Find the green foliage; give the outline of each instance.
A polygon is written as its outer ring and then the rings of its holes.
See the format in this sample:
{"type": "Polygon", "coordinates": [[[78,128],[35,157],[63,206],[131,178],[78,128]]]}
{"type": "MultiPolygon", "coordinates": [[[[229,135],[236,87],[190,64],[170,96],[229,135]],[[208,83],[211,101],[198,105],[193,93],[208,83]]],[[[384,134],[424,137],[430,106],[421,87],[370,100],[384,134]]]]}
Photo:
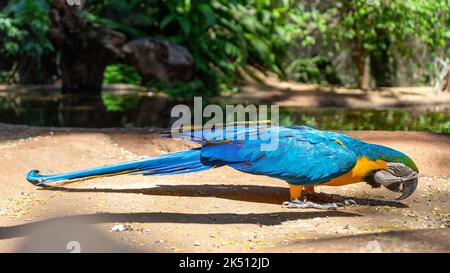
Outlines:
{"type": "Polygon", "coordinates": [[[48,15],[49,6],[47,0],[19,0],[10,2],[4,9],[0,11],[0,33],[4,34],[3,50],[8,54],[14,55],[20,53],[29,54],[35,56],[40,56],[47,50],[52,50],[53,48],[47,37],[47,35],[50,25],[50,21],[48,15]]]}
{"type": "Polygon", "coordinates": [[[136,94],[129,94],[121,95],[107,94],[103,93],[105,94],[102,94],[102,100],[105,107],[108,112],[118,112],[125,113],[137,107],[142,97],[140,95],[136,94]]]}
{"type": "Polygon", "coordinates": [[[327,84],[325,83],[338,84],[342,84],[337,74],[330,58],[323,54],[311,53],[311,48],[316,47],[321,47],[320,40],[323,40],[328,29],[328,21],[329,17],[320,10],[316,3],[312,2],[307,4],[303,3],[297,3],[289,11],[289,23],[285,28],[291,42],[289,49],[291,53],[290,60],[287,64],[286,72],[289,78],[301,82],[327,84]]]}
{"type": "Polygon", "coordinates": [[[44,67],[43,62],[48,63],[54,59],[48,56],[54,50],[47,36],[50,25],[50,21],[48,16],[49,4],[46,0],[18,0],[16,1],[10,1],[0,12],[0,60],[4,58],[9,60],[8,62],[0,63],[0,81],[5,82],[40,83],[47,82],[51,77],[44,67]]]}
{"type": "MultiPolygon", "coordinates": [[[[366,57],[370,55],[374,58],[378,56],[389,57],[397,57],[397,55],[407,56],[411,58],[417,47],[421,44],[428,48],[429,52],[440,55],[448,40],[449,36],[448,28],[450,17],[449,13],[450,1],[395,0],[386,1],[382,0],[374,0],[370,1],[364,0],[341,0],[336,2],[336,6],[325,10],[330,19],[329,29],[327,34],[334,42],[338,51],[348,46],[352,49],[355,63],[363,62],[366,57]]],[[[385,59],[384,64],[388,65],[388,59],[385,59]]],[[[383,65],[382,61],[377,64],[383,65]]]]}
{"type": "Polygon", "coordinates": [[[394,45],[404,53],[409,53],[413,50],[409,42],[411,38],[419,40],[433,49],[445,46],[446,39],[450,38],[450,33],[446,27],[449,18],[448,11],[450,5],[450,1],[446,0],[438,1],[406,0],[392,0],[388,1],[380,0],[372,0],[370,3],[366,0],[341,0],[336,2],[336,6],[327,10],[332,17],[339,18],[334,25],[330,24],[330,34],[339,40],[349,42],[355,46],[360,46],[367,51],[378,51],[387,49],[389,46],[394,45]]]}
{"type": "Polygon", "coordinates": [[[13,55],[17,54],[19,51],[19,43],[22,41],[25,34],[18,26],[17,20],[6,17],[4,13],[0,13],[0,33],[4,36],[1,38],[2,44],[2,48],[0,48],[0,52],[4,54],[13,55]]]}
{"type": "Polygon", "coordinates": [[[135,1],[94,1],[87,7],[85,16],[95,23],[101,25],[124,32],[130,39],[145,36],[152,36],[160,39],[172,41],[187,47],[193,55],[195,63],[195,79],[184,88],[178,84],[168,85],[162,89],[172,94],[180,94],[185,91],[191,94],[213,95],[219,91],[230,93],[235,91],[234,87],[241,79],[241,73],[246,70],[248,65],[270,70],[283,76],[282,61],[287,51],[287,46],[290,38],[288,34],[288,24],[289,1],[253,0],[249,1],[239,0],[232,1],[222,0],[179,0],[157,1],[153,0],[135,1]]]}
{"type": "MultiPolygon", "coordinates": [[[[87,0],[82,15],[95,25],[109,28],[125,33],[128,40],[149,36],[178,43],[188,48],[195,59],[195,75],[193,80],[187,83],[152,83],[151,87],[158,88],[174,96],[190,96],[194,94],[213,95],[219,92],[231,94],[237,91],[236,87],[241,81],[242,72],[251,72],[246,68],[250,65],[265,71],[270,70],[285,78],[285,66],[290,78],[308,82],[341,84],[339,78],[335,75],[333,61],[344,51],[351,51],[355,64],[360,63],[367,57],[371,59],[372,72],[377,74],[375,78],[379,84],[388,85],[392,75],[396,70],[396,61],[400,56],[411,59],[411,66],[421,71],[431,71],[422,78],[429,81],[432,70],[430,65],[419,64],[416,57],[418,46],[432,56],[449,57],[450,51],[450,0],[338,0],[334,1],[258,0],[87,0]],[[285,61],[289,51],[302,52],[295,55],[296,59],[286,65],[285,61]]],[[[0,12],[0,55],[12,57],[20,67],[38,66],[46,54],[56,55],[47,37],[50,25],[48,10],[52,0],[11,0],[0,12]]],[[[106,70],[105,82],[138,82],[134,72],[119,66],[106,70]]],[[[12,77],[11,73],[0,72],[1,79],[12,77]]]]}
{"type": "Polygon", "coordinates": [[[325,130],[373,130],[410,131],[426,131],[444,133],[450,133],[450,121],[448,112],[414,111],[413,109],[405,110],[372,110],[333,108],[321,108],[317,109],[303,108],[285,108],[280,110],[280,124],[286,126],[302,124],[325,130]]]}
{"type": "Polygon", "coordinates": [[[8,82],[9,77],[9,73],[6,71],[2,71],[0,68],[0,83],[3,83],[8,82]]]}
{"type": "MultiPolygon", "coordinates": [[[[298,42],[293,45],[297,52],[307,51],[313,47],[323,47],[322,52],[326,52],[328,57],[335,59],[343,52],[351,52],[353,61],[359,73],[364,73],[364,63],[366,58],[370,58],[372,65],[372,73],[376,73],[375,78],[380,85],[388,85],[396,68],[396,61],[400,56],[408,58],[413,66],[418,62],[417,51],[420,48],[432,56],[444,56],[449,53],[450,43],[450,15],[448,11],[450,7],[450,0],[441,1],[435,0],[426,1],[418,0],[339,0],[335,1],[312,1],[307,4],[300,4],[290,12],[290,16],[299,29],[294,38],[298,42]]],[[[419,70],[427,70],[427,67],[418,67],[419,70]]],[[[306,58],[312,55],[307,55],[298,54],[306,58]]],[[[298,75],[302,81],[305,75],[298,75]]],[[[293,73],[299,73],[297,69],[293,69],[293,73]]],[[[322,80],[317,78],[316,83],[322,80]]],[[[429,58],[431,63],[434,58],[429,58]]],[[[307,68],[305,73],[309,73],[307,68]]]]}
{"type": "Polygon", "coordinates": [[[337,74],[329,58],[322,56],[316,56],[311,58],[305,58],[294,60],[287,68],[287,72],[291,77],[297,81],[309,83],[315,83],[324,84],[328,83],[333,84],[340,84],[342,83],[337,74]]]}
{"type": "Polygon", "coordinates": [[[106,67],[103,78],[103,84],[122,83],[132,84],[137,85],[142,85],[142,80],[135,68],[129,65],[125,64],[114,64],[106,67]]]}

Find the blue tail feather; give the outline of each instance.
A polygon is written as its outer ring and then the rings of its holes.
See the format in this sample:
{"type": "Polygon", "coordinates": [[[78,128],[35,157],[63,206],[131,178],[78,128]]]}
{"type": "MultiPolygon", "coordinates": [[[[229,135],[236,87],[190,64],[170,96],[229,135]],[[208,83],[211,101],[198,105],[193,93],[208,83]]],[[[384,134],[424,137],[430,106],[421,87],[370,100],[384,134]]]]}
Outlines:
{"type": "Polygon", "coordinates": [[[27,175],[27,181],[36,185],[42,185],[51,182],[79,179],[87,179],[96,177],[111,176],[123,174],[161,175],[176,174],[193,172],[205,170],[212,168],[214,166],[205,165],[202,163],[200,155],[200,149],[193,149],[172,153],[156,157],[137,160],[85,170],[52,175],[41,175],[38,170],[31,170],[27,175]]]}

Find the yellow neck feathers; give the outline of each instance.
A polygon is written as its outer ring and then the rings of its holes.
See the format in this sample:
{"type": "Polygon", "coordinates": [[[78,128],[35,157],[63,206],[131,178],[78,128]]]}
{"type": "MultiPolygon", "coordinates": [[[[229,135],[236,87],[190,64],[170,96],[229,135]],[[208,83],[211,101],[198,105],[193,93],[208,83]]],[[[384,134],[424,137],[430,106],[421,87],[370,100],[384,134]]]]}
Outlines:
{"type": "Polygon", "coordinates": [[[362,182],[365,176],[371,171],[379,169],[385,169],[387,166],[387,162],[383,160],[372,160],[366,157],[361,157],[357,159],[357,162],[353,169],[345,174],[330,180],[330,181],[323,183],[324,185],[333,186],[340,186],[353,183],[362,182]]]}

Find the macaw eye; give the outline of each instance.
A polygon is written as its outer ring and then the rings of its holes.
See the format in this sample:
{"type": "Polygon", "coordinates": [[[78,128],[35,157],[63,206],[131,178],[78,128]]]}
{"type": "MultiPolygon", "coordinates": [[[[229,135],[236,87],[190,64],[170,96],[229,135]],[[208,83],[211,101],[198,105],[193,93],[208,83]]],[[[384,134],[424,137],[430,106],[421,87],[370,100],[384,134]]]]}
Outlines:
{"type": "Polygon", "coordinates": [[[395,164],[395,165],[390,167],[391,172],[395,175],[398,176],[402,176],[403,172],[404,172],[403,167],[402,165],[395,164]]]}
{"type": "Polygon", "coordinates": [[[394,173],[398,176],[403,176],[407,175],[408,171],[406,167],[402,165],[398,165],[393,168],[394,173]]]}

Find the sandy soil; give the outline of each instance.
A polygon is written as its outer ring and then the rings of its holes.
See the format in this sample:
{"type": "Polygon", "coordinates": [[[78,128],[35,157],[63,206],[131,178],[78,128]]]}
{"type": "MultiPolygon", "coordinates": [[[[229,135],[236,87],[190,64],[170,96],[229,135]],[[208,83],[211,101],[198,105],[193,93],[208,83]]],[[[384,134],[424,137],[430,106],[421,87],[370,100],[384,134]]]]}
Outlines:
{"type": "Polygon", "coordinates": [[[124,176],[96,179],[53,187],[45,190],[35,188],[23,178],[29,169],[39,169],[44,173],[55,173],[130,160],[143,155],[157,155],[194,146],[193,144],[167,139],[160,139],[155,131],[146,129],[109,129],[103,130],[51,129],[20,126],[0,125],[0,251],[48,251],[67,252],[79,246],[82,251],[217,252],[256,252],[260,251],[291,252],[381,252],[426,252],[439,251],[450,252],[450,169],[448,165],[450,158],[450,136],[418,132],[348,132],[353,136],[370,142],[384,144],[408,153],[416,162],[421,170],[420,184],[415,194],[402,203],[387,201],[394,196],[385,190],[371,188],[363,183],[342,187],[324,187],[319,190],[357,198],[367,205],[345,207],[334,211],[286,209],[279,205],[288,198],[288,187],[283,181],[245,174],[226,167],[209,171],[191,174],[159,177],[124,176]],[[113,233],[113,227],[123,230],[113,233]]]}

